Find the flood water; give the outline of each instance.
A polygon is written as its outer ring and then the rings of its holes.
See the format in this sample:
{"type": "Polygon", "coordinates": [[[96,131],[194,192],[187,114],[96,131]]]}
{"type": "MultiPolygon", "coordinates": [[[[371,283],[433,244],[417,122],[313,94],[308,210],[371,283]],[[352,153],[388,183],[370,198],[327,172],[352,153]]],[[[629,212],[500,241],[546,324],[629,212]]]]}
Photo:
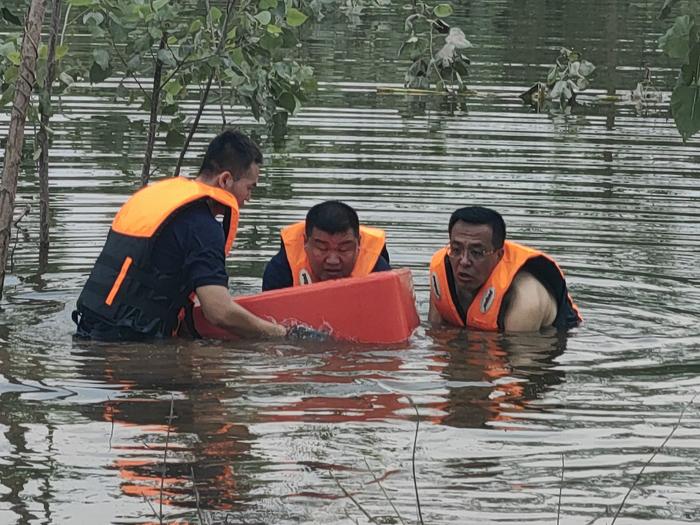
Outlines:
{"type": "MultiPolygon", "coordinates": [[[[700,187],[698,138],[683,145],[666,109],[676,67],[655,48],[665,24],[655,19],[660,1],[461,1],[452,20],[473,41],[471,86],[478,94],[458,99],[385,93],[377,88],[402,86],[405,63],[396,59],[406,13],[395,0],[391,7],[370,9],[357,20],[339,16],[314,29],[307,51],[321,88],[291,121],[285,138],[273,142],[242,107],[227,108],[228,120],[260,135],[266,159],[262,185],[243,212],[238,238],[228,261],[232,294],[259,292],[263,265],[278,249],[280,227],[302,218],[310,205],[332,197],[353,204],[364,223],[386,229],[392,265],[413,270],[419,312],[425,320],[428,302],[427,266],[432,253],[446,242],[448,217],[455,208],[475,203],[499,209],[507,221],[510,238],[545,250],[560,262],[586,323],[562,337],[549,334],[504,335],[420,327],[407,344],[394,347],[256,342],[169,341],[161,344],[92,344],[73,341],[70,313],[118,208],[138,184],[138,176],[123,175],[122,167],[139,172],[145,134],[132,122],[143,117],[135,108],[112,100],[114,84],[73,89],[55,116],[51,177],[53,220],[49,265],[38,274],[38,204],[21,223],[0,315],[0,523],[157,523],[161,510],[168,523],[368,523],[366,513],[379,523],[418,523],[415,482],[424,523],[609,524],[634,483],[616,524],[700,523],[700,399],[690,402],[700,389],[700,187]],[[562,44],[581,48],[598,67],[596,79],[572,115],[537,114],[516,97],[545,74],[562,44]],[[638,107],[628,97],[648,62],[665,101],[638,107]],[[596,99],[605,92],[617,92],[624,100],[614,106],[596,99]],[[677,429],[635,482],[636,476],[677,425],[677,429]]],[[[191,149],[190,173],[221,120],[212,107],[191,149]]],[[[28,164],[20,183],[18,213],[37,193],[36,175],[28,164]]],[[[160,143],[156,158],[163,177],[175,164],[178,152],[160,143]]],[[[2,135],[6,134],[8,115],[1,115],[2,135]]]]}

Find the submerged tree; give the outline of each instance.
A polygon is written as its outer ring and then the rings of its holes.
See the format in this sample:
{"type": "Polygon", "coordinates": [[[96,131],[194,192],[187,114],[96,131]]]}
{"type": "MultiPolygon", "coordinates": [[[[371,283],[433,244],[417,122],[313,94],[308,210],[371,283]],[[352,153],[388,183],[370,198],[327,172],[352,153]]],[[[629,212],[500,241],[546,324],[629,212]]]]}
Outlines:
{"type": "MultiPolygon", "coordinates": [[[[676,126],[684,142],[700,130],[700,26],[695,22],[700,14],[700,1],[693,0],[685,5],[686,13],[675,18],[673,25],[659,40],[660,48],[671,58],[677,60],[681,63],[681,67],[678,78],[671,97],[671,110],[676,126]]],[[[665,0],[660,13],[660,18],[664,19],[668,17],[678,0],[665,0]]]]}
{"type": "Polygon", "coordinates": [[[24,140],[24,130],[27,112],[30,105],[31,96],[36,80],[36,65],[39,52],[39,44],[45,7],[44,0],[32,0],[25,24],[25,30],[19,57],[19,64],[4,161],[2,180],[0,184],[0,297],[2,296],[14,208],[18,176],[24,140]]]}
{"type": "Polygon", "coordinates": [[[166,143],[171,146],[182,145],[182,151],[174,174],[178,173],[192,136],[196,130],[204,107],[211,102],[212,85],[221,108],[222,122],[226,124],[225,105],[241,103],[248,107],[256,119],[268,122],[283,121],[300,106],[308,89],[313,86],[313,70],[292,59],[299,42],[298,28],[310,18],[294,3],[281,0],[227,0],[222,7],[193,0],[154,0],[149,2],[132,0],[68,0],[71,5],[78,8],[93,37],[104,44],[93,47],[89,77],[92,82],[100,82],[110,77],[120,78],[117,95],[132,102],[138,101],[149,114],[147,138],[141,177],[142,184],[146,184],[152,172],[151,163],[155,141],[160,129],[165,132],[166,143]],[[190,96],[192,90],[199,91],[199,106],[193,118],[184,111],[181,103],[190,96]],[[127,79],[133,80],[139,89],[131,91],[125,87],[127,79]],[[150,78],[150,86],[142,83],[143,78],[150,78]]]}

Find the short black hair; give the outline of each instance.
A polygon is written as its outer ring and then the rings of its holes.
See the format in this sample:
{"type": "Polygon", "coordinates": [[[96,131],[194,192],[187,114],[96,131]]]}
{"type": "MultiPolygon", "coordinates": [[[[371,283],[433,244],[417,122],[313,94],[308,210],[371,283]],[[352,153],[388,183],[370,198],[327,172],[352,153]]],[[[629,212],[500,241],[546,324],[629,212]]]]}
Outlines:
{"type": "Polygon", "coordinates": [[[200,167],[199,174],[206,177],[214,176],[224,171],[229,171],[236,180],[242,178],[248,170],[253,162],[259,165],[263,164],[263,155],[255,142],[239,130],[227,129],[218,135],[210,142],[200,167]]]}
{"type": "Polygon", "coordinates": [[[499,249],[502,247],[506,237],[506,226],[503,218],[497,211],[487,208],[478,206],[462,207],[453,212],[449,220],[448,233],[450,234],[456,222],[461,221],[469,224],[486,225],[490,226],[492,230],[492,243],[495,249],[499,249]]]}
{"type": "Polygon", "coordinates": [[[305,231],[307,238],[311,236],[312,231],[314,227],[325,232],[330,234],[343,233],[350,229],[352,230],[356,238],[359,238],[359,219],[356,211],[350,206],[340,201],[334,200],[319,203],[310,208],[306,216],[305,231]]]}

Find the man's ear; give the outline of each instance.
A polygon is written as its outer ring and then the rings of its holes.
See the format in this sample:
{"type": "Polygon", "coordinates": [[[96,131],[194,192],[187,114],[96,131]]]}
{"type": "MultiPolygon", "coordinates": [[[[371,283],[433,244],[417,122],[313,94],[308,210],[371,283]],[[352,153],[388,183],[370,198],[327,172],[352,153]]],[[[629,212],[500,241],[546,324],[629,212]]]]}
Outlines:
{"type": "Polygon", "coordinates": [[[225,189],[227,188],[229,178],[233,179],[233,177],[230,171],[226,170],[221,172],[220,172],[217,177],[217,184],[220,188],[225,189]]]}

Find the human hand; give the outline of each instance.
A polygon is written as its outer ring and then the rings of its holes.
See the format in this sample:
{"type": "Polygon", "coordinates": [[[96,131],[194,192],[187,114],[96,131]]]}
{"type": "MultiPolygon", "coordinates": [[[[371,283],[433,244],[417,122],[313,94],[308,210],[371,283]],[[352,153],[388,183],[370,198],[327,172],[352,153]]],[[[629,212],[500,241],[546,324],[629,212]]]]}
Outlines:
{"type": "Polygon", "coordinates": [[[330,333],[325,331],[317,330],[309,326],[302,324],[296,324],[287,328],[285,339],[289,340],[298,341],[311,341],[322,342],[330,339],[330,333]]]}

